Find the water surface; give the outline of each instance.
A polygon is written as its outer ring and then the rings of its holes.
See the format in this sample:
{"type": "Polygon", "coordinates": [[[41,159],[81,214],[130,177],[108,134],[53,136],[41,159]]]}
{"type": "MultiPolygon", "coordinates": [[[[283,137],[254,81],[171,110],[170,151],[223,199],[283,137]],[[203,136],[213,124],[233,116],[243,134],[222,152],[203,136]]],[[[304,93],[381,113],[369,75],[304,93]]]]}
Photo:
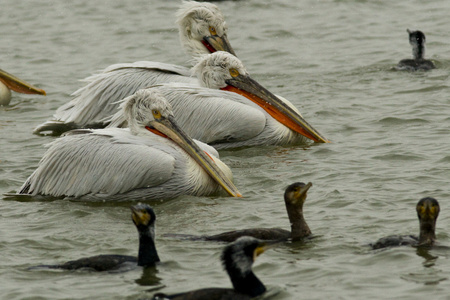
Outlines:
{"type": "MultiPolygon", "coordinates": [[[[232,286],[218,259],[224,244],[182,241],[161,237],[165,233],[212,234],[229,230],[253,227],[289,227],[282,196],[285,186],[296,181],[313,182],[305,208],[306,218],[316,238],[307,243],[287,243],[260,256],[255,265],[255,273],[266,284],[273,299],[448,299],[450,268],[449,251],[444,247],[423,251],[407,247],[374,252],[364,245],[388,234],[419,233],[415,205],[420,198],[431,195],[440,201],[441,211],[437,226],[437,237],[443,245],[449,245],[448,183],[450,171],[449,106],[450,34],[448,30],[449,1],[377,1],[247,0],[218,3],[228,22],[230,42],[254,78],[274,92],[291,100],[310,123],[333,143],[290,147],[264,147],[221,152],[221,157],[233,170],[236,185],[245,197],[241,199],[214,197],[182,197],[162,203],[151,202],[157,215],[157,247],[163,263],[154,269],[116,274],[26,270],[30,266],[43,263],[54,263],[97,254],[118,254],[135,255],[137,251],[137,233],[130,219],[129,203],[91,203],[47,198],[31,201],[21,198],[1,196],[0,205],[0,294],[2,299],[135,299],[149,297],[157,290],[170,293],[211,286],[226,287],[232,286]],[[438,68],[430,72],[409,73],[393,71],[392,67],[401,59],[412,56],[405,28],[423,30],[427,37],[427,57],[435,61],[438,68]]],[[[180,48],[174,18],[179,1],[20,1],[4,0],[0,22],[2,44],[0,67],[46,90],[48,97],[14,94],[10,107],[0,108],[0,194],[15,193],[32,172],[45,151],[44,145],[55,138],[32,135],[32,129],[49,118],[57,108],[71,99],[70,94],[83,85],[79,80],[113,63],[150,60],[187,65],[188,58],[180,48]]]]}

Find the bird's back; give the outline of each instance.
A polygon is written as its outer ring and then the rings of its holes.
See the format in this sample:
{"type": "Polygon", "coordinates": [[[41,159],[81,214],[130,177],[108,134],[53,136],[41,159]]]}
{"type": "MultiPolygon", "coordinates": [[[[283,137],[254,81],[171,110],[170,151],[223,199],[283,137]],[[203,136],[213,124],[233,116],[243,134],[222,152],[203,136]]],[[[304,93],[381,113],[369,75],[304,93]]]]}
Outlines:
{"type": "Polygon", "coordinates": [[[434,63],[432,61],[424,59],[417,60],[413,59],[402,59],[398,64],[396,68],[399,70],[404,70],[413,71],[422,70],[424,71],[434,69],[435,67],[434,63]]]}
{"type": "Polygon", "coordinates": [[[206,288],[203,289],[182,293],[172,295],[158,294],[154,294],[153,300],[173,299],[174,300],[247,300],[252,298],[247,295],[239,293],[232,289],[224,288],[206,288]]]}
{"type": "Polygon", "coordinates": [[[54,134],[59,134],[64,131],[76,128],[101,128],[106,126],[105,119],[116,113],[119,106],[119,101],[141,89],[157,84],[176,81],[177,82],[183,82],[196,83],[197,79],[190,77],[189,69],[179,66],[153,62],[138,62],[127,64],[117,64],[109,67],[102,72],[91,76],[85,79],[87,85],[79,89],[72,94],[75,98],[57,109],[52,120],[46,122],[38,126],[34,131],[34,133],[52,132],[54,134]]]}
{"type": "MultiPolygon", "coordinates": [[[[127,129],[112,128],[108,129],[71,131],[69,135],[59,138],[52,143],[40,162],[38,167],[21,188],[19,194],[63,196],[71,196],[78,197],[88,194],[111,195],[128,192],[135,189],[160,185],[169,180],[172,175],[175,162],[172,153],[178,153],[174,149],[168,146],[132,135],[127,129]]],[[[165,139],[159,137],[155,139],[165,139]]]]}

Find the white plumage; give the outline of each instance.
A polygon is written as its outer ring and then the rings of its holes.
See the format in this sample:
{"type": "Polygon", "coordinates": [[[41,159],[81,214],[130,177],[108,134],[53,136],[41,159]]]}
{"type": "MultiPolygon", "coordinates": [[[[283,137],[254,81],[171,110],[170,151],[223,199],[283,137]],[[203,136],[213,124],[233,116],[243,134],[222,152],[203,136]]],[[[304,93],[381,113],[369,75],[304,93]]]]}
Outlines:
{"type": "MultiPolygon", "coordinates": [[[[197,79],[190,77],[190,70],[185,67],[155,62],[140,61],[142,62],[116,64],[108,67],[101,72],[85,79],[86,85],[73,93],[74,99],[57,109],[52,119],[40,125],[34,129],[34,133],[50,133],[54,135],[58,135],[68,130],[78,128],[93,128],[104,127],[103,119],[117,112],[117,102],[141,89],[160,83],[175,82],[187,82],[197,84],[197,79]]],[[[226,35],[227,27],[223,16],[217,6],[210,3],[202,3],[191,1],[184,1],[177,14],[180,38],[181,43],[186,52],[195,57],[215,51],[227,51],[234,52],[229,43],[226,35]]]]}
{"type": "MultiPolygon", "coordinates": [[[[308,141],[307,137],[291,129],[271,116],[262,106],[266,105],[271,106],[275,100],[288,108],[297,118],[311,128],[298,111],[287,99],[276,97],[252,80],[241,61],[233,55],[223,51],[203,56],[193,69],[203,86],[202,88],[196,84],[178,83],[170,83],[158,85],[150,88],[157,89],[171,104],[178,122],[188,134],[194,138],[212,145],[217,149],[232,148],[246,146],[288,144],[303,143],[308,141]],[[246,97],[234,92],[220,90],[233,85],[253,97],[262,97],[265,103],[260,105],[246,97]]],[[[118,112],[110,120],[110,127],[126,127],[127,125],[122,114],[118,112]]],[[[312,129],[312,135],[321,138],[319,133],[312,129]]]]}
{"type": "Polygon", "coordinates": [[[170,105],[163,97],[154,90],[149,89],[139,91],[124,100],[123,113],[130,127],[129,129],[112,128],[92,130],[74,130],[52,142],[35,172],[29,177],[20,190],[20,194],[84,197],[105,197],[109,200],[129,199],[163,199],[185,194],[194,195],[209,195],[222,190],[221,186],[227,188],[229,193],[235,196],[241,196],[231,181],[231,172],[227,166],[217,158],[218,154],[212,147],[200,142],[194,142],[185,136],[173,121],[173,116],[170,105]],[[207,155],[202,151],[208,151],[207,155]]]}
{"type": "MultiPolygon", "coordinates": [[[[174,90],[174,97],[167,96],[175,108],[175,112],[185,130],[194,138],[213,144],[219,148],[228,148],[244,146],[303,143],[311,139],[317,142],[329,142],[307,123],[296,108],[284,98],[275,96],[251,78],[242,63],[235,57],[226,37],[226,24],[217,7],[208,3],[184,2],[178,13],[178,19],[180,38],[185,49],[200,60],[191,72],[196,74],[201,85],[214,91],[202,91],[211,95],[207,97],[199,97],[199,84],[194,78],[187,76],[188,70],[182,67],[152,62],[140,62],[132,64],[120,64],[109,67],[102,73],[88,78],[89,84],[75,92],[76,97],[72,101],[58,109],[55,115],[56,121],[48,121],[34,130],[37,132],[52,131],[57,134],[72,128],[105,127],[117,109],[119,101],[139,89],[163,83],[183,82],[187,84],[182,89],[190,95],[189,99],[174,90]],[[199,56],[209,50],[212,54],[199,56]],[[225,88],[228,92],[218,92],[225,88]]],[[[112,125],[116,126],[124,122],[120,119],[112,125]]]]}
{"type": "MultiPolygon", "coordinates": [[[[306,142],[308,139],[301,135],[297,134],[271,117],[260,107],[241,95],[230,92],[210,89],[182,83],[170,83],[155,86],[148,89],[155,89],[165,97],[171,104],[178,122],[189,135],[218,149],[226,149],[247,146],[267,145],[290,144],[306,142]]],[[[128,127],[120,110],[111,119],[110,127],[128,127]]]]}

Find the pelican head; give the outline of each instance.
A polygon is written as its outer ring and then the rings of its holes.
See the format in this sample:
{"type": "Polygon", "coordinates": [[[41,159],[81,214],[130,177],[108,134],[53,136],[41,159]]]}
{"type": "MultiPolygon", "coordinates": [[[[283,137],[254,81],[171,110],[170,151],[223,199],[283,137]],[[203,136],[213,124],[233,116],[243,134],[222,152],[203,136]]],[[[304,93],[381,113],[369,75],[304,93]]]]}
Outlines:
{"type": "Polygon", "coordinates": [[[134,94],[124,99],[123,109],[124,115],[127,120],[132,133],[137,134],[145,127],[151,127],[152,123],[156,122],[156,116],[160,115],[166,119],[173,118],[172,108],[170,104],[163,96],[152,89],[143,89],[138,91],[134,94]]]}
{"type": "Polygon", "coordinates": [[[197,77],[202,85],[209,88],[226,90],[237,93],[249,99],[257,104],[276,120],[292,130],[316,142],[328,143],[329,141],[325,138],[306,121],[303,117],[284,101],[276,96],[266,89],[253,79],[249,75],[241,61],[236,57],[229,53],[221,51],[200,57],[198,63],[193,67],[192,71],[197,77]]]}
{"type": "Polygon", "coordinates": [[[124,115],[127,120],[131,132],[136,135],[148,134],[148,131],[165,138],[169,139],[175,143],[180,147],[198,163],[209,175],[233,197],[242,197],[240,193],[231,181],[218,166],[211,157],[198,147],[196,143],[177,125],[172,111],[172,107],[166,99],[154,89],[151,88],[139,90],[134,94],[124,99],[123,108],[124,115]]]}
{"type": "Polygon", "coordinates": [[[34,86],[20,79],[15,76],[4,71],[0,69],[0,105],[9,105],[11,98],[11,94],[10,90],[20,93],[31,94],[35,94],[46,95],[45,91],[34,86]]]}
{"type": "Polygon", "coordinates": [[[183,1],[177,13],[177,22],[179,29],[180,41],[184,48],[191,56],[196,57],[202,54],[212,53],[218,51],[226,51],[236,55],[228,40],[227,35],[227,26],[224,17],[217,6],[213,4],[205,2],[201,3],[193,1],[183,1]]]}

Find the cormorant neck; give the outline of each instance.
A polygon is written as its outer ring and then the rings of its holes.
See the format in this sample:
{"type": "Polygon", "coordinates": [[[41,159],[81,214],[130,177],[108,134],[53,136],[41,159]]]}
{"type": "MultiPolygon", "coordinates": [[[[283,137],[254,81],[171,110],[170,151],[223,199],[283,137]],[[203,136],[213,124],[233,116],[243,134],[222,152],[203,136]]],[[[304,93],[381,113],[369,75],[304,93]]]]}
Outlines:
{"type": "Polygon", "coordinates": [[[155,263],[160,261],[159,257],[157,253],[155,245],[153,236],[155,236],[151,234],[151,229],[147,228],[144,230],[139,230],[139,246],[138,261],[138,265],[146,267],[147,266],[154,265],[155,263]]]}
{"type": "Polygon", "coordinates": [[[305,237],[310,235],[311,231],[303,216],[303,205],[296,205],[292,204],[287,201],[285,201],[287,211],[288,215],[291,225],[291,237],[294,241],[305,237]]]}
{"type": "Polygon", "coordinates": [[[418,44],[413,46],[413,50],[412,48],[414,60],[420,60],[424,59],[425,49],[424,45],[421,43],[418,44]]]}
{"type": "Polygon", "coordinates": [[[244,273],[240,270],[233,266],[227,269],[228,273],[232,282],[234,288],[237,292],[254,297],[258,296],[262,294],[266,291],[266,287],[264,285],[256,276],[251,270],[248,272],[244,273]]]}
{"type": "Polygon", "coordinates": [[[429,221],[420,221],[420,226],[419,245],[423,245],[432,246],[434,243],[436,239],[435,232],[435,228],[436,220],[431,220],[429,221]]]}

